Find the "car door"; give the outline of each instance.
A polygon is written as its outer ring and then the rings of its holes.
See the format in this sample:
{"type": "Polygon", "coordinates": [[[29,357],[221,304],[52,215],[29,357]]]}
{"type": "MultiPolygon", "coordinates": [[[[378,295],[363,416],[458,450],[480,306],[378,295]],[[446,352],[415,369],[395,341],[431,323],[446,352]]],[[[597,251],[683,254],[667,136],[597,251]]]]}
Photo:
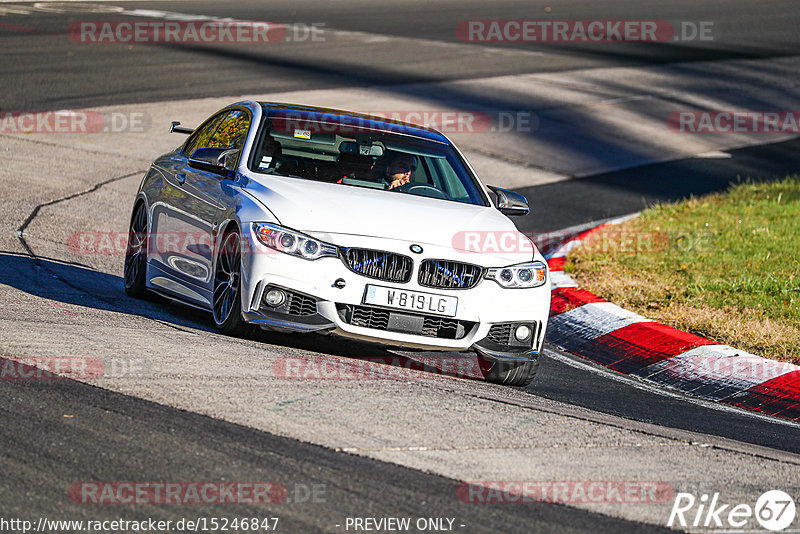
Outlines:
{"type": "Polygon", "coordinates": [[[242,149],[250,123],[250,117],[248,111],[236,109],[226,111],[211,118],[188,139],[182,150],[174,155],[174,164],[165,166],[165,185],[159,209],[154,209],[153,222],[157,232],[159,254],[162,267],[170,276],[167,289],[209,307],[213,280],[213,245],[217,227],[227,218],[233,208],[232,193],[229,180],[213,172],[189,166],[189,158],[194,151],[200,148],[242,149]]]}

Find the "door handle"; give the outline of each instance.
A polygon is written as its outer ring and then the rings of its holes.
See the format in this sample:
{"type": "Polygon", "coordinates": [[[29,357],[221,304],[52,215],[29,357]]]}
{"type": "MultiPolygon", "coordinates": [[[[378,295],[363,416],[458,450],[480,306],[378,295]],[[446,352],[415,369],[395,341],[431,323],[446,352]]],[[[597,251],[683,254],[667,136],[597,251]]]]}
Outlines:
{"type": "Polygon", "coordinates": [[[184,183],[186,178],[186,174],[184,173],[180,173],[176,175],[176,177],[179,183],[182,184],[184,183]]]}

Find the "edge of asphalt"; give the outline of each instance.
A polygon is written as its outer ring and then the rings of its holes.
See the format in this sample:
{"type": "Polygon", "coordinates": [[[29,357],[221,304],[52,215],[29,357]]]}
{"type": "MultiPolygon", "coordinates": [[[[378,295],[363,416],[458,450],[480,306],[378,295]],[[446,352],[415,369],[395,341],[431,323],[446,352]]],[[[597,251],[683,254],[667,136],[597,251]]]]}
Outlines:
{"type": "Polygon", "coordinates": [[[711,401],[800,423],[800,366],[766,359],[651,320],[609,302],[580,287],[563,269],[568,254],[582,243],[591,233],[632,218],[635,214],[611,219],[578,232],[545,255],[551,272],[552,296],[547,341],[563,350],[622,374],[631,376],[652,384],[711,401]]]}

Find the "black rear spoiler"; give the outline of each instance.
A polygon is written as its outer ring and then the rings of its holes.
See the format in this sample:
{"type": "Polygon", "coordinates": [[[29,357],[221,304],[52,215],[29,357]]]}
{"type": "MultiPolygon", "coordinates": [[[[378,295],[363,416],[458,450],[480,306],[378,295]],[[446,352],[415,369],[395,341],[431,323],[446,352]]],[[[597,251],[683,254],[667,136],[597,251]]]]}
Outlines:
{"type": "Polygon", "coordinates": [[[169,131],[171,133],[175,133],[190,134],[194,132],[194,130],[180,126],[180,122],[176,121],[172,121],[169,131]]]}

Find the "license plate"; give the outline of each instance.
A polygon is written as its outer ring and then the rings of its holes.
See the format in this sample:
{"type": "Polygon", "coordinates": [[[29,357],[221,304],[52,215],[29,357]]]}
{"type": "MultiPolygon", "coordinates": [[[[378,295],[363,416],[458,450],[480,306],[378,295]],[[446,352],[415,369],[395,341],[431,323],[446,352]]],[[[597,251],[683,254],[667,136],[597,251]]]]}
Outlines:
{"type": "Polygon", "coordinates": [[[367,285],[367,289],[363,303],[405,310],[447,316],[455,316],[458,302],[457,297],[439,295],[423,292],[403,290],[379,286],[367,285]]]}

